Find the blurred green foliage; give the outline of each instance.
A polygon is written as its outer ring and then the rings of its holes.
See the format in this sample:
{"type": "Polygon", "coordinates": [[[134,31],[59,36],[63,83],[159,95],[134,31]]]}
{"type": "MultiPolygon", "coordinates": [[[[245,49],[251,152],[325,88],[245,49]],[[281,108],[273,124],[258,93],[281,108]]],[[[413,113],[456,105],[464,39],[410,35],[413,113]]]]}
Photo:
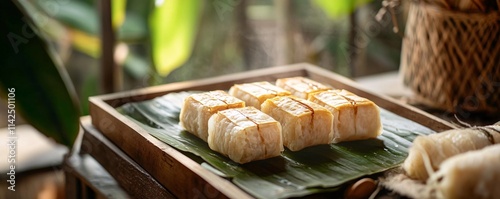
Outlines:
{"type": "Polygon", "coordinates": [[[325,11],[329,18],[333,19],[337,19],[342,16],[349,15],[357,8],[368,3],[372,1],[373,0],[313,0],[314,3],[320,8],[325,11]]]}
{"type": "MultiPolygon", "coordinates": [[[[202,78],[267,67],[275,65],[277,55],[276,40],[283,35],[276,35],[276,21],[277,11],[275,1],[269,0],[123,0],[112,0],[113,26],[117,35],[117,51],[120,56],[116,56],[115,60],[124,70],[124,90],[172,82],[202,78]]],[[[386,34],[392,29],[385,23],[376,22],[373,18],[373,14],[381,5],[381,0],[316,0],[310,1],[290,0],[289,19],[294,49],[293,62],[309,62],[347,76],[351,76],[352,58],[356,54],[356,64],[363,70],[357,75],[397,69],[399,61],[400,38],[394,39],[395,35],[386,34]],[[356,17],[352,17],[353,10],[360,10],[356,17]]],[[[40,33],[48,36],[49,46],[54,48],[69,74],[77,92],[82,116],[88,114],[88,97],[101,94],[99,89],[100,53],[100,44],[98,0],[13,0],[22,4],[38,29],[40,33]]],[[[41,87],[35,92],[45,92],[53,88],[41,87]]]]}
{"type": "Polygon", "coordinates": [[[12,1],[1,1],[0,24],[0,34],[5,36],[0,39],[2,67],[0,67],[0,88],[4,98],[9,92],[9,101],[14,112],[9,113],[14,116],[9,123],[14,125],[12,129],[14,133],[9,136],[15,136],[15,126],[20,115],[35,128],[49,137],[62,144],[71,147],[79,131],[79,112],[71,82],[59,59],[35,26],[31,18],[26,17],[26,9],[12,1]]]}

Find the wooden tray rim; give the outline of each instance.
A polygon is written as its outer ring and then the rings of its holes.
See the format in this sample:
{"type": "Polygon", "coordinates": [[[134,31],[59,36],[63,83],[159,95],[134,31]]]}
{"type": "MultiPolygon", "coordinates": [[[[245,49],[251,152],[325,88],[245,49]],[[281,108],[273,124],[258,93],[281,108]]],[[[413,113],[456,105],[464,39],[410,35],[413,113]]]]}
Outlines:
{"type": "Polygon", "coordinates": [[[450,123],[414,107],[402,103],[392,98],[364,90],[355,82],[347,78],[324,69],[307,63],[300,63],[291,65],[277,66],[250,71],[197,80],[173,83],[128,91],[90,97],[90,113],[93,125],[109,139],[153,176],[160,175],[157,180],[179,197],[195,197],[201,194],[207,197],[252,198],[249,194],[245,192],[228,180],[216,175],[204,168],[199,164],[167,144],[160,141],[152,136],[139,126],[131,121],[126,117],[117,112],[115,108],[129,102],[148,100],[172,92],[177,92],[185,90],[196,90],[209,86],[214,89],[222,89],[236,83],[250,82],[262,79],[274,79],[295,76],[305,76],[318,81],[346,89],[356,94],[371,100],[381,107],[439,132],[456,127],[450,123]],[[185,186],[193,186],[191,192],[184,190],[176,184],[167,179],[184,177],[177,172],[170,172],[158,173],[156,166],[164,166],[164,164],[183,167],[184,171],[192,171],[187,177],[194,177],[199,179],[188,179],[185,186]],[[158,153],[163,153],[162,162],[153,159],[141,158],[143,155],[158,153]],[[135,133],[130,135],[137,143],[125,143],[122,134],[135,133]],[[138,151],[136,147],[146,144],[152,144],[155,148],[144,147],[145,152],[138,151]],[[216,194],[217,191],[223,195],[216,194]]]}

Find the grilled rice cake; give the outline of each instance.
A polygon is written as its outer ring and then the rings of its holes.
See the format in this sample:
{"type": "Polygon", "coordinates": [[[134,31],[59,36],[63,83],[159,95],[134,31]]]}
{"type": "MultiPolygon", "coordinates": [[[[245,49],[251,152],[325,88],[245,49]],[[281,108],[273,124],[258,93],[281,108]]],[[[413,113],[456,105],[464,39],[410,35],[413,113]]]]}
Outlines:
{"type": "Polygon", "coordinates": [[[292,77],[288,78],[285,78],[277,79],[276,84],[276,86],[280,87],[291,92],[292,94],[293,95],[303,99],[308,99],[309,94],[320,91],[323,91],[332,89],[331,87],[320,83],[305,77],[292,77]]]}
{"type": "Polygon", "coordinates": [[[283,144],[292,151],[297,151],[310,146],[331,143],[333,136],[333,114],[325,108],[315,103],[306,100],[291,96],[280,96],[275,98],[267,99],[261,106],[261,110],[281,123],[283,134],[283,144]]]}
{"type": "Polygon", "coordinates": [[[282,129],[280,123],[268,115],[255,108],[251,107],[228,109],[220,111],[210,117],[208,124],[208,144],[211,149],[220,153],[228,157],[232,160],[238,163],[244,163],[279,156],[284,149],[282,139],[282,129]]]}
{"type": "Polygon", "coordinates": [[[180,125],[185,128],[188,132],[192,133],[207,142],[208,134],[208,121],[210,117],[218,111],[227,109],[232,108],[239,108],[245,106],[245,102],[235,97],[230,95],[224,91],[220,90],[206,92],[193,94],[187,97],[184,101],[184,103],[180,113],[180,125]]]}
{"type": "Polygon", "coordinates": [[[310,95],[309,100],[323,106],[332,112],[334,119],[333,123],[334,127],[334,134],[333,143],[339,143],[337,142],[374,138],[381,134],[381,130],[382,126],[380,118],[380,111],[377,105],[368,99],[360,97],[346,90],[329,90],[327,91],[317,92],[310,95]]]}
{"type": "Polygon", "coordinates": [[[246,102],[246,106],[252,106],[260,110],[262,103],[267,99],[278,96],[286,96],[292,94],[288,91],[276,86],[275,85],[265,81],[260,81],[262,82],[257,82],[241,84],[236,84],[229,89],[229,94],[238,98],[246,102]]]}

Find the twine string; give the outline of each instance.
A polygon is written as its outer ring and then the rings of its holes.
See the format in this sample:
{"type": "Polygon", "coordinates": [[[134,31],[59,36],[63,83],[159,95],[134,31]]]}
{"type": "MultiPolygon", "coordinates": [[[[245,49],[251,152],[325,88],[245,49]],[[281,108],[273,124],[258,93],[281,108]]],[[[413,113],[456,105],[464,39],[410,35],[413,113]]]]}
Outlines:
{"type": "Polygon", "coordinates": [[[399,6],[400,4],[400,0],[383,0],[382,2],[382,6],[379,10],[375,17],[377,21],[381,22],[383,17],[386,13],[389,13],[391,17],[393,25],[393,32],[398,33],[399,33],[399,28],[396,16],[395,8],[399,6]]]}

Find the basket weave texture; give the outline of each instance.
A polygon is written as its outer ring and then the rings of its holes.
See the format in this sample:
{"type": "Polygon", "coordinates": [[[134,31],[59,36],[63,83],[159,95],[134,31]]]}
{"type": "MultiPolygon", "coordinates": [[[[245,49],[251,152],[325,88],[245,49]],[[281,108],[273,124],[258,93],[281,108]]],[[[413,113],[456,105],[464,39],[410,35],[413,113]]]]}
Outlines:
{"type": "Polygon", "coordinates": [[[411,88],[416,94],[416,99],[420,102],[429,106],[452,112],[462,111],[499,113],[500,108],[500,16],[498,12],[484,14],[476,13],[464,13],[445,9],[423,3],[414,2],[410,7],[403,42],[401,58],[401,72],[405,85],[411,88]]]}

